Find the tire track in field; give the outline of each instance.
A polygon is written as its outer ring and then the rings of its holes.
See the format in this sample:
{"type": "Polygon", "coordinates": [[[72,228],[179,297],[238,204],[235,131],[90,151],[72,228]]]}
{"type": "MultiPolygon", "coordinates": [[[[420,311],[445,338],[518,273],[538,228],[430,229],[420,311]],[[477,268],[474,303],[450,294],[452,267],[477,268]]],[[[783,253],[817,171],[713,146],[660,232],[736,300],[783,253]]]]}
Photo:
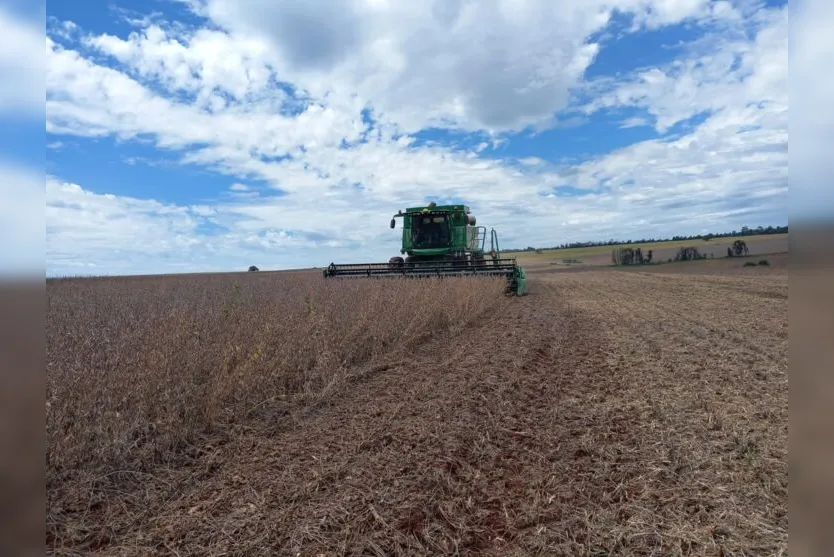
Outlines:
{"type": "MultiPolygon", "coordinates": [[[[672,281],[664,277],[612,271],[554,280],[570,294],[571,301],[608,324],[608,342],[613,348],[607,364],[628,380],[622,397],[643,409],[642,433],[653,448],[643,459],[653,483],[662,484],[672,479],[677,487],[666,499],[662,532],[673,533],[685,544],[674,552],[702,554],[721,550],[734,553],[777,554],[787,546],[787,278],[762,280],[675,276],[672,281]],[[736,293],[727,300],[727,291],[736,293]]],[[[652,516],[646,512],[640,520],[651,524],[652,516]]]]}
{"type": "Polygon", "coordinates": [[[718,349],[730,349],[737,355],[739,351],[765,367],[783,361],[787,343],[787,323],[785,319],[787,304],[787,281],[772,285],[773,281],[715,277],[690,277],[679,275],[666,276],[646,273],[616,273],[617,280],[609,280],[606,274],[588,275],[589,280],[574,288],[570,279],[565,284],[572,289],[598,312],[612,313],[632,324],[631,329],[639,330],[644,340],[651,343],[653,338],[662,338],[666,346],[673,346],[687,350],[697,343],[705,340],[709,341],[703,348],[714,357],[718,349]],[[678,342],[669,342],[673,336],[678,342]]]}

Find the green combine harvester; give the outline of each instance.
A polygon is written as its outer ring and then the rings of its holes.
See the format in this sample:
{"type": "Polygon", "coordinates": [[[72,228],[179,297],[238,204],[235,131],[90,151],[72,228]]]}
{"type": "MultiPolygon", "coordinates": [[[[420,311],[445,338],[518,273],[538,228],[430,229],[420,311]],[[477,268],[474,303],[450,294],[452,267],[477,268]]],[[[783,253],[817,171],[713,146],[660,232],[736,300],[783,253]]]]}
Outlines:
{"type": "Polygon", "coordinates": [[[507,293],[520,296],[526,293],[526,279],[524,269],[519,266],[514,258],[501,258],[496,230],[490,228],[489,235],[490,249],[486,250],[487,230],[484,226],[476,226],[476,220],[467,205],[438,205],[431,201],[428,205],[401,210],[391,219],[390,228],[396,228],[396,218],[403,218],[401,256],[392,257],[387,263],[343,264],[331,263],[323,272],[324,278],[341,277],[411,277],[482,276],[505,277],[507,282],[507,293]]]}

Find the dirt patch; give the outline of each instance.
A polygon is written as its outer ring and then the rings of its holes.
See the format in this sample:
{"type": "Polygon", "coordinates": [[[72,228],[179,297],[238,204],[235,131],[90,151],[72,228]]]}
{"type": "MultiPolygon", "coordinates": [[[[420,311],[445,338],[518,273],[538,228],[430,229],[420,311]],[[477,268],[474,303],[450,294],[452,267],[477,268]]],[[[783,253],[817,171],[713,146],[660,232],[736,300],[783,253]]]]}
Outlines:
{"type": "Polygon", "coordinates": [[[155,470],[128,490],[115,479],[83,502],[84,512],[70,512],[67,499],[53,498],[50,552],[86,549],[100,554],[365,555],[523,555],[776,554],[787,549],[787,282],[754,278],[665,276],[611,271],[532,276],[529,294],[451,338],[434,339],[415,348],[413,354],[385,360],[311,410],[237,424],[194,445],[187,464],[155,470]]]}

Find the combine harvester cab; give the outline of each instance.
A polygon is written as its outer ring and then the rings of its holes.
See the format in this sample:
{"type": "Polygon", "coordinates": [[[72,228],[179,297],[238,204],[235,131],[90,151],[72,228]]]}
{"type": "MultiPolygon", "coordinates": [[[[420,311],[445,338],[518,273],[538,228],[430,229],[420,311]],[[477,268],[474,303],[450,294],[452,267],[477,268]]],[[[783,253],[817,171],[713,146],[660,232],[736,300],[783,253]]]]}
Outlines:
{"type": "Polygon", "coordinates": [[[482,226],[476,226],[476,218],[470,215],[470,207],[463,205],[450,205],[438,206],[433,202],[428,205],[401,210],[391,219],[390,228],[395,228],[397,218],[403,219],[401,256],[393,257],[386,263],[330,264],[323,272],[324,278],[341,277],[428,277],[481,276],[504,277],[507,282],[507,293],[520,296],[526,294],[526,278],[524,270],[513,258],[501,258],[497,233],[493,228],[489,230],[490,249],[486,251],[487,229],[482,226]]]}

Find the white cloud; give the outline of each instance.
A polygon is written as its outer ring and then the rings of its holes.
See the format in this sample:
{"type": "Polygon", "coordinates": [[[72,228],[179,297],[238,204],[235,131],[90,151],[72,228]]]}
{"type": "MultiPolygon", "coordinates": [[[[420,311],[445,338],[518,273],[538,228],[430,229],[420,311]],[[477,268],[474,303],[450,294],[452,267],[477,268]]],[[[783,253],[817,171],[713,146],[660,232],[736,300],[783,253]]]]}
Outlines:
{"type": "MultiPolygon", "coordinates": [[[[635,19],[635,25],[644,25],[650,29],[655,29],[671,23],[678,22],[688,19],[698,19],[710,15],[711,0],[655,0],[648,2],[641,2],[643,9],[637,12],[635,19]]],[[[728,13],[726,3],[722,2],[715,14],[720,15],[728,13]]]]}
{"type": "Polygon", "coordinates": [[[352,141],[358,138],[362,128],[359,114],[339,112],[330,107],[312,104],[295,118],[272,113],[267,106],[234,107],[217,114],[209,114],[192,105],[163,98],[127,75],[114,69],[98,65],[81,56],[78,52],[66,49],[47,38],[47,90],[46,111],[48,132],[92,137],[113,134],[123,139],[131,139],[141,135],[152,134],[160,148],[180,148],[196,145],[208,145],[239,155],[281,156],[302,146],[317,147],[336,147],[343,138],[352,141]]]}
{"type": "Polygon", "coordinates": [[[81,186],[48,177],[46,183],[47,201],[46,205],[47,231],[49,239],[48,258],[54,261],[76,257],[80,251],[89,253],[91,259],[101,250],[118,249],[149,254],[159,254],[188,246],[194,242],[190,237],[198,225],[198,212],[184,207],[163,204],[153,200],[124,197],[111,194],[97,194],[84,190],[81,186]]]}
{"type": "Polygon", "coordinates": [[[648,121],[644,118],[638,117],[631,117],[622,121],[620,127],[622,128],[626,128],[641,127],[649,125],[648,121]]]}
{"type": "Polygon", "coordinates": [[[518,161],[525,166],[534,167],[542,165],[545,161],[537,157],[530,156],[532,157],[523,157],[518,161]]]}
{"type": "Polygon", "coordinates": [[[598,45],[587,39],[608,24],[613,8],[635,15],[636,24],[656,27],[694,18],[730,17],[732,9],[710,11],[707,0],[574,0],[556,3],[546,0],[508,1],[441,0],[418,2],[404,2],[348,0],[303,2],[251,0],[205,0],[198,11],[232,32],[265,40],[274,46],[274,64],[280,75],[287,77],[317,98],[355,94],[373,106],[378,116],[395,123],[408,134],[428,126],[452,125],[467,130],[514,130],[551,121],[554,113],[568,104],[570,89],[576,85],[598,51],[598,45]]]}
{"type": "Polygon", "coordinates": [[[264,62],[268,55],[268,44],[263,41],[241,38],[234,38],[223,32],[204,29],[196,31],[185,44],[155,24],[151,24],[141,32],[133,32],[126,40],[110,35],[90,36],[85,39],[85,44],[111,56],[130,67],[140,78],[157,80],[170,92],[186,92],[195,95],[195,104],[213,111],[224,108],[227,103],[223,95],[229,95],[234,101],[273,100],[279,105],[287,99],[280,90],[268,89],[271,72],[264,62]]]}
{"type": "Polygon", "coordinates": [[[634,77],[626,81],[616,81],[610,78],[600,79],[592,90],[598,94],[583,110],[588,113],[607,108],[634,107],[643,109],[655,119],[655,129],[662,133],[678,123],[703,113],[731,110],[742,110],[751,103],[767,103],[779,110],[787,110],[788,92],[788,11],[784,9],[768,11],[768,17],[758,16],[763,20],[754,40],[717,38],[718,49],[713,42],[706,51],[696,50],[687,58],[676,60],[664,67],[652,67],[638,71],[634,77]]]}

